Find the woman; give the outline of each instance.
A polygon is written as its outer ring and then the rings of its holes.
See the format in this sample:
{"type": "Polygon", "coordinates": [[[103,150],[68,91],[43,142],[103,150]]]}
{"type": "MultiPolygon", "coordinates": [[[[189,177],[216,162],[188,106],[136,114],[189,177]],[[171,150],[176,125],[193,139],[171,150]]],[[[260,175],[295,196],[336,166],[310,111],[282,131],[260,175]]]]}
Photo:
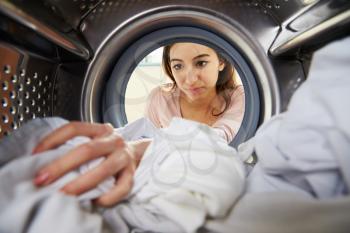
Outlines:
{"type": "Polygon", "coordinates": [[[244,92],[243,87],[235,84],[234,73],[234,69],[230,63],[222,56],[212,49],[204,45],[193,43],[176,43],[164,47],[163,54],[163,67],[167,76],[171,79],[172,83],[156,88],[151,92],[146,109],[146,116],[159,128],[168,126],[173,117],[179,117],[200,122],[212,126],[228,142],[232,141],[240,126],[244,113],[244,92]]]}
{"type": "MultiPolygon", "coordinates": [[[[215,128],[219,134],[230,142],[239,128],[244,112],[244,95],[242,86],[235,86],[233,79],[233,68],[226,60],[212,49],[203,45],[191,43],[175,43],[164,48],[163,59],[163,65],[167,74],[173,82],[168,91],[163,88],[157,88],[151,93],[147,107],[146,114],[157,127],[167,127],[172,117],[177,116],[207,124],[215,128]]],[[[93,159],[100,157],[106,158],[99,166],[64,186],[62,192],[73,195],[78,195],[91,189],[110,176],[118,177],[116,184],[113,189],[99,198],[96,203],[103,206],[111,206],[119,201],[128,194],[132,186],[133,174],[146,149],[150,143],[152,139],[144,139],[134,142],[125,142],[119,135],[112,134],[113,129],[110,125],[73,122],[58,129],[49,135],[38,145],[34,151],[36,153],[55,148],[76,136],[86,136],[92,138],[90,142],[77,147],[56,161],[43,168],[38,172],[34,182],[38,186],[48,185],[66,173],[93,159]]]]}

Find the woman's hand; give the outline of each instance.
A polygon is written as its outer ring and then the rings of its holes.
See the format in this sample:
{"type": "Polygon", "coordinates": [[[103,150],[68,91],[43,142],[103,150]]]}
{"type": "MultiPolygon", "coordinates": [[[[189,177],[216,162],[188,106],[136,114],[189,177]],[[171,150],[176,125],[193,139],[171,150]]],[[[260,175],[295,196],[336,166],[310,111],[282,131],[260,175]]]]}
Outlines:
{"type": "Polygon", "coordinates": [[[133,179],[133,175],[140,157],[136,152],[137,143],[128,144],[119,136],[112,133],[114,128],[106,124],[96,124],[80,122],[71,122],[55,130],[40,142],[32,153],[37,153],[55,148],[76,136],[86,136],[91,138],[91,141],[76,147],[63,156],[38,171],[33,183],[38,186],[46,186],[65,174],[77,168],[88,161],[104,156],[106,158],[101,164],[67,184],[62,189],[63,192],[71,195],[78,195],[94,188],[108,177],[112,176],[116,177],[116,184],[109,192],[104,194],[97,199],[96,203],[102,206],[110,206],[115,204],[127,195],[132,187],[133,179]]]}

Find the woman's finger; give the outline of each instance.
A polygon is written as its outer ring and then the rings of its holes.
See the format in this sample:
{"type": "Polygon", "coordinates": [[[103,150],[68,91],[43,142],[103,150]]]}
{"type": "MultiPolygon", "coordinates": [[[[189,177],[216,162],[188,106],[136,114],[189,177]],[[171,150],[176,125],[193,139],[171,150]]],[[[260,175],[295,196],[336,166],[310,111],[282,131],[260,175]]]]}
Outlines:
{"type": "Polygon", "coordinates": [[[73,149],[65,155],[54,161],[48,165],[43,168],[39,170],[34,180],[34,184],[38,186],[47,185],[51,183],[64,174],[75,169],[85,163],[93,159],[104,156],[110,154],[118,148],[122,148],[125,147],[125,143],[123,139],[116,135],[109,135],[111,136],[101,138],[97,138],[87,143],[85,143],[73,149]]]}
{"type": "Polygon", "coordinates": [[[129,166],[128,168],[124,169],[118,177],[118,179],[115,186],[108,192],[99,197],[95,202],[98,205],[106,207],[109,207],[119,202],[128,195],[132,188],[133,182],[133,178],[134,170],[135,168],[129,166]]]}
{"type": "Polygon", "coordinates": [[[84,122],[71,122],[55,130],[47,136],[34,148],[33,153],[34,154],[38,153],[55,148],[76,136],[84,136],[88,137],[93,138],[103,135],[109,134],[113,132],[113,127],[109,124],[99,124],[93,123],[95,124],[84,122]]]}
{"type": "Polygon", "coordinates": [[[101,164],[66,185],[61,189],[64,193],[72,195],[78,195],[96,187],[99,184],[109,177],[113,176],[119,172],[119,171],[124,169],[131,161],[130,156],[124,153],[122,148],[119,150],[115,150],[112,155],[108,156],[101,164]]]}

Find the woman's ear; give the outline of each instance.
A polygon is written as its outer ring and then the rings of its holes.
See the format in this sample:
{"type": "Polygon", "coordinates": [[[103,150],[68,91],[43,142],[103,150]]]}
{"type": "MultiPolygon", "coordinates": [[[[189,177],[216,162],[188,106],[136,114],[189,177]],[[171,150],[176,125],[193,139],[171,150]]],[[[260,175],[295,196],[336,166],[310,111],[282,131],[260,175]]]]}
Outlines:
{"type": "Polygon", "coordinates": [[[221,71],[225,68],[226,64],[221,58],[219,61],[219,71],[221,71]]]}

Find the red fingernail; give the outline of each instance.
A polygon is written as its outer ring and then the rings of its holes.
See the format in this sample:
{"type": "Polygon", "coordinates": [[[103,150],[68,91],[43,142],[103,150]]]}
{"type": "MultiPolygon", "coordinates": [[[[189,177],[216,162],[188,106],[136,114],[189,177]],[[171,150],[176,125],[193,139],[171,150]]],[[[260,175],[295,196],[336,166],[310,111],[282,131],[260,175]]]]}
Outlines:
{"type": "Polygon", "coordinates": [[[49,177],[49,173],[45,172],[44,173],[40,173],[35,177],[34,182],[35,185],[41,185],[46,181],[47,181],[49,177]]]}

